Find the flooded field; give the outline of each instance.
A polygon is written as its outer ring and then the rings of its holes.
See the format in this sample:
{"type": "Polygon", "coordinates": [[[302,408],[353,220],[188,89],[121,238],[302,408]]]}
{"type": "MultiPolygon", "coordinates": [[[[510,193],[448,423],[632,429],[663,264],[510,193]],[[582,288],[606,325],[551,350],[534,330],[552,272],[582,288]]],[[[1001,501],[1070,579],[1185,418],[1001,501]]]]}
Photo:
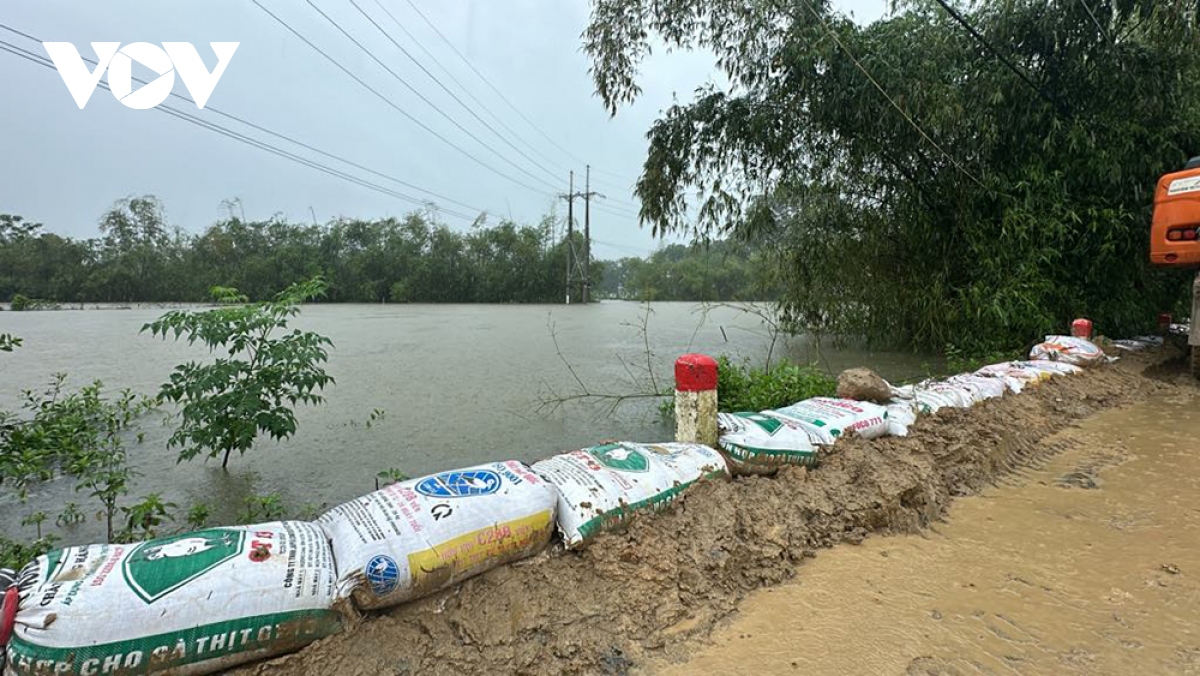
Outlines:
{"type": "Polygon", "coordinates": [[[800,567],[793,582],[753,593],[730,622],[713,633],[713,641],[685,663],[653,667],[646,672],[667,675],[742,673],[750,664],[758,674],[842,675],[847,674],[1200,674],[1200,396],[1176,394],[1100,414],[1045,441],[1061,451],[1041,467],[1010,476],[1000,486],[954,504],[947,519],[920,535],[870,538],[860,546],[839,546],[800,567]]]}

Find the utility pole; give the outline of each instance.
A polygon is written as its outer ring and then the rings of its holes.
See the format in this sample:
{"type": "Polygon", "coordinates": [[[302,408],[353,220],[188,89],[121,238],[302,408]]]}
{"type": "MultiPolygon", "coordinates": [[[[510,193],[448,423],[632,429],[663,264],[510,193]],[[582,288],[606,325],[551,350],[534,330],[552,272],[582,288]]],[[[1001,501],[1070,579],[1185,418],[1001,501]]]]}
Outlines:
{"type": "Polygon", "coordinates": [[[578,283],[581,288],[581,298],[586,305],[590,300],[590,279],[589,275],[590,251],[590,200],[594,197],[605,197],[601,194],[590,190],[590,164],[587,168],[585,192],[574,192],[573,171],[570,172],[569,187],[568,193],[557,196],[567,201],[568,207],[567,228],[565,242],[567,259],[566,270],[566,305],[571,303],[573,286],[578,283]],[[574,232],[573,203],[576,198],[583,198],[585,202],[584,240],[582,253],[576,249],[573,236],[574,232]]]}
{"type": "Polygon", "coordinates": [[[559,197],[567,201],[568,209],[566,235],[564,240],[566,257],[565,298],[565,304],[569,305],[571,301],[571,288],[574,276],[573,271],[574,254],[573,241],[573,203],[576,196],[573,187],[573,169],[569,176],[569,191],[565,194],[560,194],[559,197]]]}
{"type": "Polygon", "coordinates": [[[582,287],[582,297],[583,303],[587,304],[590,300],[590,279],[589,275],[590,259],[590,200],[593,194],[590,191],[590,164],[586,166],[584,199],[585,203],[585,216],[583,254],[582,287]]]}

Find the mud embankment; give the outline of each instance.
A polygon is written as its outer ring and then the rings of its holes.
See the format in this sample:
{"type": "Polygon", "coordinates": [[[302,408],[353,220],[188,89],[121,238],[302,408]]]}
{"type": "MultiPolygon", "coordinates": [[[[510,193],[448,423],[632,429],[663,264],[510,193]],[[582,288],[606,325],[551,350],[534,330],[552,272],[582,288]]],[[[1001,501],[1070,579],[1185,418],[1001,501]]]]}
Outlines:
{"type": "Polygon", "coordinates": [[[1031,392],[984,403],[970,410],[947,410],[919,422],[907,437],[867,441],[851,438],[838,443],[815,471],[789,467],[774,478],[749,477],[697,486],[667,512],[635,521],[626,532],[604,536],[580,553],[549,551],[529,561],[492,571],[445,592],[365,619],[356,627],[286,657],[242,669],[241,674],[296,676],[497,673],[542,674],[622,674],[652,662],[680,660],[753,590],[790,579],[801,561],[840,541],[858,543],[874,532],[915,532],[942,516],[953,497],[973,494],[1017,468],[1036,463],[1062,450],[1045,438],[1098,411],[1174,391],[1184,379],[1159,355],[1132,358],[1079,376],[1053,379],[1031,392]]]}

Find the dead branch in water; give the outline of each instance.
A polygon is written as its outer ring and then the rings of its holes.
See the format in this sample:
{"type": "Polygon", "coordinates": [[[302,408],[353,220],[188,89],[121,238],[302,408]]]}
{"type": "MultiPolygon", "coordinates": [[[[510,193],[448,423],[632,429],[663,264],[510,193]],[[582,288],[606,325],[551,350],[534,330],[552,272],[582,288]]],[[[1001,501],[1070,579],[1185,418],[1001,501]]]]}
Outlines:
{"type": "Polygon", "coordinates": [[[653,311],[647,302],[637,323],[622,322],[621,326],[633,328],[640,333],[643,350],[645,375],[636,374],[630,360],[619,354],[615,355],[629,379],[630,389],[624,392],[602,391],[591,388],[580,376],[575,367],[565,355],[560,345],[552,312],[548,313],[547,326],[557,356],[573,379],[577,390],[569,393],[559,393],[547,384],[547,394],[541,398],[536,411],[540,414],[555,412],[570,403],[603,404],[603,415],[611,416],[623,404],[644,399],[663,399],[672,396],[673,390],[660,388],[658,377],[653,370],[654,354],[648,339],[649,318],[653,311]]]}

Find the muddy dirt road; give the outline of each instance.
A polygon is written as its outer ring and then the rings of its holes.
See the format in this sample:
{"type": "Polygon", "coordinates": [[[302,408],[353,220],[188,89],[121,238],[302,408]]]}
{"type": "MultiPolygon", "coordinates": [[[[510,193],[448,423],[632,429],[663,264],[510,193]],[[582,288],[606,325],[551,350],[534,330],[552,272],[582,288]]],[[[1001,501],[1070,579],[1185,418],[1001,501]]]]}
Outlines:
{"type": "Polygon", "coordinates": [[[686,663],[647,671],[663,675],[740,673],[749,663],[761,674],[1200,674],[1200,396],[1159,396],[1132,408],[1105,412],[1046,440],[1061,451],[1041,468],[1020,472],[996,488],[954,503],[946,521],[919,535],[872,538],[859,547],[837,547],[804,566],[792,582],[753,594],[742,603],[734,620],[714,633],[712,644],[686,663]]]}
{"type": "Polygon", "coordinates": [[[840,441],[813,472],[791,467],[775,478],[752,477],[697,486],[663,514],[635,521],[626,532],[603,537],[580,553],[553,551],[514,566],[501,568],[429,598],[366,618],[356,627],[287,657],[247,668],[245,674],[296,676],[376,674],[431,674],[828,673],[1179,673],[1200,664],[1200,540],[1194,531],[1200,507],[1196,437],[1160,433],[1165,409],[1174,424],[1195,426],[1198,388],[1179,374],[1183,363],[1163,364],[1160,356],[1131,358],[1080,376],[1052,380],[1034,391],[923,419],[907,438],[840,441]]]}

